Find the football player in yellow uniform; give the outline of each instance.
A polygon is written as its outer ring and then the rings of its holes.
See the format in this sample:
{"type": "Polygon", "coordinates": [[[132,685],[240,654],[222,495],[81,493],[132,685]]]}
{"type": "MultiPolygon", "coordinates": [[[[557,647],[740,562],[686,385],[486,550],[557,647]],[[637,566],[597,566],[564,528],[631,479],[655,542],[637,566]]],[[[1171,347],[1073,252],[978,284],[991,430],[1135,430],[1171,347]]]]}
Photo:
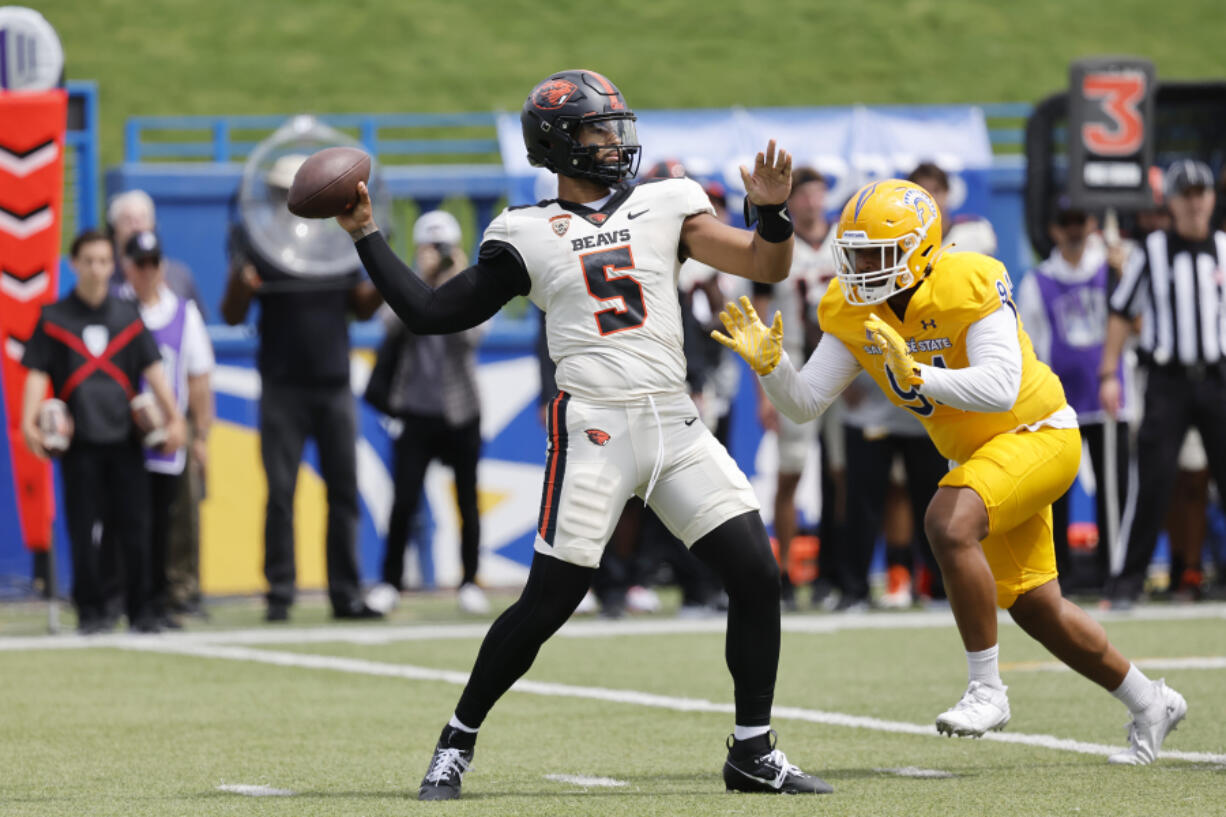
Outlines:
{"type": "Polygon", "coordinates": [[[782,320],[777,313],[772,328],[764,326],[748,302],[729,304],[721,316],[729,335],[715,337],[742,355],[758,373],[764,389],[781,412],[799,423],[818,417],[863,368],[895,403],[916,415],[951,465],[927,511],[924,526],[943,574],[952,610],[967,653],[969,685],[961,700],[937,718],[937,728],[945,734],[978,736],[1005,727],[1011,716],[1005,687],[999,675],[995,600],[1027,632],[1067,665],[1110,691],[1131,710],[1130,747],[1108,758],[1112,763],[1152,763],[1165,737],[1187,713],[1186,700],[1162,681],[1152,681],[1110,644],[1102,627],[1080,608],[1063,599],[1057,581],[1050,505],[1071,485],[1079,469],[1081,441],[1075,416],[1054,373],[1036,358],[1013,304],[1010,278],[1001,262],[977,253],[941,252],[941,216],[931,196],[920,186],[896,179],[865,185],[845,206],[834,237],[840,287],[830,287],[817,310],[824,337],[799,373],[781,350],[782,320]]]}

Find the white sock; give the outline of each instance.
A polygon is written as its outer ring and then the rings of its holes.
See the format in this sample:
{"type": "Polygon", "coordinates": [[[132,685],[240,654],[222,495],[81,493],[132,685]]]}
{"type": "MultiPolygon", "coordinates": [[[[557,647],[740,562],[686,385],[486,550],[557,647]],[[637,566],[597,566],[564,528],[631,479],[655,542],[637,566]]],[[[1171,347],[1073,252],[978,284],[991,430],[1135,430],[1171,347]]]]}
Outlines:
{"type": "Polygon", "coordinates": [[[769,725],[761,726],[744,726],[736,725],[734,729],[734,739],[740,741],[747,740],[769,732],[771,728],[769,725]]]}
{"type": "Polygon", "coordinates": [[[1005,688],[998,669],[998,660],[999,644],[984,650],[966,653],[968,665],[968,681],[978,681],[985,685],[1000,689],[1005,688]]]}
{"type": "Polygon", "coordinates": [[[1134,715],[1143,713],[1153,702],[1155,698],[1155,690],[1153,682],[1132,663],[1129,670],[1120,686],[1110,693],[1123,703],[1134,715]]]}
{"type": "Polygon", "coordinates": [[[467,733],[475,734],[479,731],[477,728],[473,728],[466,725],[462,722],[453,714],[449,721],[448,725],[454,728],[467,733]]]}

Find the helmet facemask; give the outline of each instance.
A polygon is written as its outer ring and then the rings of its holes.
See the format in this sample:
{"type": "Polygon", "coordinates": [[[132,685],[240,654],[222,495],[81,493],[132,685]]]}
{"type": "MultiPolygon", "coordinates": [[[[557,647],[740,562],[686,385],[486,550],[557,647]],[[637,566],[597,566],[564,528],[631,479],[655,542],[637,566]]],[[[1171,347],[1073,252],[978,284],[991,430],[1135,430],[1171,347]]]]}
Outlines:
{"type": "Polygon", "coordinates": [[[635,176],[638,170],[641,152],[637,137],[634,113],[619,112],[610,114],[585,116],[581,119],[559,118],[557,127],[569,142],[568,161],[567,166],[554,168],[561,175],[583,178],[607,184],[613,184],[635,176]]]}
{"type": "Polygon", "coordinates": [[[854,305],[871,305],[883,302],[896,293],[912,286],[918,280],[910,265],[910,258],[923,242],[924,235],[917,230],[896,238],[870,239],[864,231],[847,230],[833,240],[832,248],[835,258],[837,275],[847,303],[854,305]]]}

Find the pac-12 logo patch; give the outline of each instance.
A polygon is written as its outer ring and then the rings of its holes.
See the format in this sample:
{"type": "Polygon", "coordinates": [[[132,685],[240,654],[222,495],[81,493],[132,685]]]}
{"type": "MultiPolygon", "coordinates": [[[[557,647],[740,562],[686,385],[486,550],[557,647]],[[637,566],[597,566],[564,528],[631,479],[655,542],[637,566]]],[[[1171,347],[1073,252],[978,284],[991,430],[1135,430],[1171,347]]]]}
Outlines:
{"type": "Polygon", "coordinates": [[[550,218],[549,220],[552,228],[555,234],[560,237],[564,236],[569,229],[571,216],[570,214],[562,214],[550,218]]]}
{"type": "Polygon", "coordinates": [[[602,430],[594,428],[585,429],[585,432],[591,442],[596,445],[600,446],[604,446],[610,441],[611,437],[608,433],[602,430]]]}
{"type": "Polygon", "coordinates": [[[531,98],[534,105],[538,108],[544,110],[555,110],[561,108],[577,89],[576,84],[565,79],[555,79],[543,83],[534,90],[531,98]]]}

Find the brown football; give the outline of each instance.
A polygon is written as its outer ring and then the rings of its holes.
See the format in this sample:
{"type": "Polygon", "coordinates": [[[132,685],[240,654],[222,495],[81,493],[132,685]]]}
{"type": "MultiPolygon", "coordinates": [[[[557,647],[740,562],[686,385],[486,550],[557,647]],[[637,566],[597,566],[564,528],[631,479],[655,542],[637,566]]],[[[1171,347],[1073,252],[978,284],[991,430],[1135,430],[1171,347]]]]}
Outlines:
{"type": "Polygon", "coordinates": [[[290,212],[298,216],[308,218],[330,218],[348,211],[357,202],[357,182],[368,182],[371,166],[371,157],[360,149],[351,147],[331,147],[313,154],[298,168],[289,191],[287,205],[290,212]]]}

